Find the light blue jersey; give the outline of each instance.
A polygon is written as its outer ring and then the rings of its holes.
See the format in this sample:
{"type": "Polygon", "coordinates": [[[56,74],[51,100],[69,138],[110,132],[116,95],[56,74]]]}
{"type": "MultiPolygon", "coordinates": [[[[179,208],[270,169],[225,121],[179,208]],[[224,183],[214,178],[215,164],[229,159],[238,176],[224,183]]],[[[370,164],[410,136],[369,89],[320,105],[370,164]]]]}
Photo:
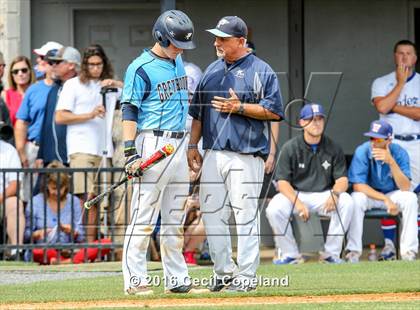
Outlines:
{"type": "Polygon", "coordinates": [[[137,126],[139,130],[157,130],[180,131],[185,130],[185,126],[188,109],[188,95],[187,80],[181,56],[179,54],[175,61],[162,58],[156,55],[147,48],[141,55],[130,64],[125,74],[124,85],[121,101],[123,105],[134,105],[128,109],[123,109],[123,120],[130,120],[137,121],[137,126]]]}

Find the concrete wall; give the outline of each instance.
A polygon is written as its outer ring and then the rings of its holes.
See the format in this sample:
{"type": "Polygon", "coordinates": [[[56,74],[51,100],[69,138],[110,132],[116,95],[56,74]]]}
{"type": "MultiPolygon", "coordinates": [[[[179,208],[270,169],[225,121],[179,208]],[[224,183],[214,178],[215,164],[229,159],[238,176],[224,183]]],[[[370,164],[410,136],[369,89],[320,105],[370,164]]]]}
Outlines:
{"type": "MultiPolygon", "coordinates": [[[[396,41],[409,37],[408,8],[408,1],[396,0],[381,0],[371,1],[355,0],[345,1],[311,0],[305,2],[305,68],[307,80],[310,72],[343,72],[343,77],[329,123],[327,133],[339,142],[347,154],[353,153],[355,147],[363,141],[362,133],[367,130],[370,122],[379,116],[370,102],[370,88],[374,78],[385,74],[393,70],[393,46],[396,41]]],[[[319,101],[329,107],[338,78],[324,77],[318,80],[309,93],[309,98],[319,101]]]]}
{"type": "MultiPolygon", "coordinates": [[[[0,50],[4,55],[6,64],[10,63],[13,58],[20,55],[30,56],[30,27],[29,23],[30,19],[30,0],[0,0],[0,50]]],[[[5,72],[4,80],[5,84],[7,79],[7,75],[5,72]]]]}

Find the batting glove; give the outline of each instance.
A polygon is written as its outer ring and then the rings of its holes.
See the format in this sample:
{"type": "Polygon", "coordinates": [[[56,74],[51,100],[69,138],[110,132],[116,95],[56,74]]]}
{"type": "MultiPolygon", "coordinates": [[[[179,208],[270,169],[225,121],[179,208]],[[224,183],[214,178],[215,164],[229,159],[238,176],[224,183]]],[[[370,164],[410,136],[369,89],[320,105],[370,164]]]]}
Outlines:
{"type": "Polygon", "coordinates": [[[135,147],[135,143],[133,139],[129,141],[125,141],[124,156],[125,154],[126,160],[125,167],[125,171],[128,177],[139,177],[143,174],[142,173],[140,169],[140,164],[142,163],[140,155],[137,154],[137,151],[135,147]]]}
{"type": "Polygon", "coordinates": [[[128,177],[140,177],[142,176],[142,172],[140,168],[140,166],[142,162],[141,156],[137,154],[135,154],[127,158],[125,165],[125,171],[128,177]]]}

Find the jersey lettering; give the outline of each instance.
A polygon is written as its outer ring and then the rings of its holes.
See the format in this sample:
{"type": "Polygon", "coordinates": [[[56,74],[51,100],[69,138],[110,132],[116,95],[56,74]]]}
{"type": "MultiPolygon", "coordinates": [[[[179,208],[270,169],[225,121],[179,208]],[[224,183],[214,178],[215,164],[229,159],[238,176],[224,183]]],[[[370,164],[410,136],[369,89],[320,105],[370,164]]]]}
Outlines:
{"type": "Polygon", "coordinates": [[[159,98],[161,102],[162,103],[167,100],[174,94],[182,90],[184,90],[188,91],[188,89],[187,85],[188,85],[186,76],[182,76],[177,78],[161,82],[161,83],[157,84],[156,88],[159,95],[159,98]]]}

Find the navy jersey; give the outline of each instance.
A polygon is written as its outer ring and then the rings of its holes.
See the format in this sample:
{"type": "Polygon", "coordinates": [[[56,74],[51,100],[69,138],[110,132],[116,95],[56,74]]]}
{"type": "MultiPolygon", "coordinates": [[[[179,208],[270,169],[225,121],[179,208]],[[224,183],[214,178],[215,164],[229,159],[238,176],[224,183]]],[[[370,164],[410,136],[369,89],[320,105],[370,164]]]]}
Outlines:
{"type": "Polygon", "coordinates": [[[232,88],[242,103],[259,104],[271,112],[283,117],[283,106],[277,77],[269,65],[252,54],[248,54],[229,66],[222,58],[213,62],[206,70],[195,92],[189,112],[192,117],[202,122],[203,149],[227,150],[244,154],[253,154],[265,157],[269,153],[270,145],[270,122],[255,119],[237,114],[221,113],[212,108],[211,101],[215,95],[230,98],[229,88],[232,88]]]}
{"type": "Polygon", "coordinates": [[[126,112],[134,109],[123,109],[123,119],[137,121],[139,130],[149,130],[154,129],[174,131],[183,131],[185,128],[186,118],[188,110],[188,95],[187,80],[181,56],[179,54],[174,61],[167,59],[161,58],[149,50],[145,50],[141,55],[130,64],[125,75],[123,91],[121,101],[124,105],[129,104],[136,106],[136,116],[126,112]]]}

